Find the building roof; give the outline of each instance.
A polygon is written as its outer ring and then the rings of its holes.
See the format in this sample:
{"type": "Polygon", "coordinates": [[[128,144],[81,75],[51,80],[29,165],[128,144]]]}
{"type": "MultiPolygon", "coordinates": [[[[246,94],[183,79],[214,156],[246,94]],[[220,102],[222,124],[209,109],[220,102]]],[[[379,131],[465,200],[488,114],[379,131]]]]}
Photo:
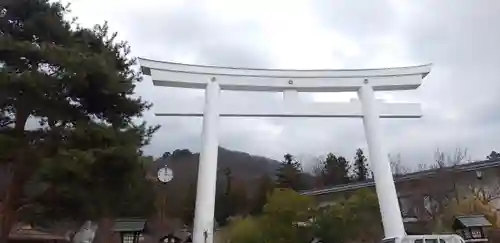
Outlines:
{"type": "Polygon", "coordinates": [[[34,229],[30,227],[19,227],[21,228],[14,229],[13,228],[9,235],[9,240],[42,240],[61,241],[65,241],[69,242],[70,240],[68,236],[67,235],[63,235],[55,234],[38,230],[34,229]]]}
{"type": "Polygon", "coordinates": [[[462,226],[459,228],[468,227],[483,227],[492,226],[492,224],[486,219],[484,215],[469,215],[467,216],[459,216],[455,217],[454,224],[454,225],[458,226],[458,225],[462,226]]]}
{"type": "MultiPolygon", "coordinates": [[[[315,196],[333,193],[354,190],[358,189],[371,187],[375,185],[374,180],[368,180],[368,181],[345,184],[327,188],[310,190],[300,192],[301,195],[315,196]]],[[[469,163],[461,164],[451,167],[444,168],[445,170],[461,172],[472,171],[491,168],[500,167],[500,160],[495,161],[487,160],[485,161],[473,162],[469,163]]],[[[401,182],[424,178],[429,176],[436,175],[439,171],[439,169],[432,169],[428,170],[405,174],[394,179],[395,182],[401,182]]]]}
{"type": "Polygon", "coordinates": [[[146,219],[136,218],[124,218],[122,219],[117,219],[113,227],[113,231],[118,232],[139,232],[144,230],[145,228],[146,223],[146,219]]]}

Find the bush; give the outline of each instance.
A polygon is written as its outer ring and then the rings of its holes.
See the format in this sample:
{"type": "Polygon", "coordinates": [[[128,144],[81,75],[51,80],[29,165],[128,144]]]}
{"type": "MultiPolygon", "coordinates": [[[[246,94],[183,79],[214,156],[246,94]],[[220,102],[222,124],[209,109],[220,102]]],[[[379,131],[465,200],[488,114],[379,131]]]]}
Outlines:
{"type": "Polygon", "coordinates": [[[225,236],[226,242],[243,243],[260,243],[264,242],[263,230],[259,223],[259,219],[252,217],[247,217],[245,218],[240,218],[235,220],[231,222],[225,236]]]}
{"type": "Polygon", "coordinates": [[[318,212],[313,227],[314,236],[318,237],[324,242],[334,242],[357,241],[380,239],[382,238],[382,228],[380,214],[377,197],[374,193],[368,190],[360,190],[346,200],[339,201],[332,205],[318,212]]]}
{"type": "Polygon", "coordinates": [[[297,223],[304,222],[308,222],[312,216],[313,201],[308,197],[302,196],[293,190],[287,189],[275,189],[268,199],[268,203],[265,205],[263,215],[256,217],[249,217],[241,219],[237,219],[231,223],[225,238],[228,242],[241,243],[295,243],[304,243],[310,240],[308,232],[310,228],[304,227],[299,227],[297,223]]]}

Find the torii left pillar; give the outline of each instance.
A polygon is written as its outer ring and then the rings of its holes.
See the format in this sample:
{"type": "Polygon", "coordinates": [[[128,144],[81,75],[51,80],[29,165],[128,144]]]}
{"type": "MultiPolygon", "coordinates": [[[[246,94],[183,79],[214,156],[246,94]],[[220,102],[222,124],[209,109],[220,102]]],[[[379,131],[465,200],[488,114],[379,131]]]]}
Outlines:
{"type": "Polygon", "coordinates": [[[218,149],[218,126],[219,114],[218,107],[220,91],[220,87],[215,78],[211,78],[206,87],[205,94],[205,101],[202,131],[202,145],[198,169],[196,202],[193,235],[193,242],[198,243],[213,243],[214,215],[216,188],[217,169],[218,149]]]}

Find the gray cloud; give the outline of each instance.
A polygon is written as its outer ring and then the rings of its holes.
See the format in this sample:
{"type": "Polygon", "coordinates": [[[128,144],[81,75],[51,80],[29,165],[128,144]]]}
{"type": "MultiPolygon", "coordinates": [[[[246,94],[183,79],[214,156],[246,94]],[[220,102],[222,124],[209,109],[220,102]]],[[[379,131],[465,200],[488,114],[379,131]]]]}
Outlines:
{"type": "MultiPolygon", "coordinates": [[[[456,147],[468,147],[471,159],[483,159],[491,150],[500,149],[500,101],[498,97],[500,70],[500,29],[494,27],[500,20],[500,4],[495,1],[421,1],[412,3],[388,0],[374,2],[368,1],[318,1],[302,8],[293,3],[284,8],[254,1],[242,12],[237,12],[232,4],[217,4],[230,7],[217,9],[210,5],[190,2],[169,6],[164,2],[153,1],[137,6],[127,2],[94,13],[91,2],[74,4],[73,9],[84,21],[91,22],[100,18],[110,20],[110,26],[121,33],[120,37],[130,41],[134,55],[164,60],[224,66],[301,68],[359,68],[412,65],[432,62],[435,66],[419,90],[399,93],[387,92],[379,95],[393,100],[420,101],[424,108],[424,118],[413,120],[382,120],[387,151],[391,153],[400,153],[404,162],[410,166],[431,161],[435,148],[451,151],[456,147]],[[267,19],[265,13],[281,10],[304,14],[296,16],[274,12],[276,19],[267,19]],[[254,2],[267,8],[253,7],[254,2]]],[[[358,119],[245,119],[223,118],[220,123],[221,146],[280,159],[284,153],[289,152],[299,155],[319,155],[330,151],[352,158],[357,147],[366,148],[362,122],[358,119]]],[[[163,126],[147,149],[148,153],[158,155],[165,151],[185,147],[198,150],[200,144],[201,118],[176,118],[154,117],[150,111],[145,119],[163,126]]],[[[156,89],[147,78],[138,88],[138,94],[155,102],[154,110],[158,111],[167,106],[184,107],[203,100],[203,92],[174,89],[156,89]]],[[[225,93],[225,97],[235,107],[258,106],[277,99],[280,95],[225,93]]],[[[302,98],[310,100],[317,96],[306,94],[302,98]]]]}
{"type": "Polygon", "coordinates": [[[420,6],[411,6],[417,12],[404,27],[403,33],[410,53],[417,60],[429,60],[436,64],[433,71],[422,88],[422,100],[429,108],[426,119],[419,129],[429,142],[437,141],[442,147],[461,146],[468,147],[472,158],[483,158],[490,150],[500,147],[500,139],[496,136],[500,131],[499,116],[494,112],[500,108],[499,99],[496,94],[500,87],[498,80],[500,59],[500,50],[497,46],[500,41],[500,30],[491,28],[491,24],[500,21],[500,4],[494,1],[484,1],[480,2],[460,1],[452,3],[447,2],[425,1],[420,6]]]}
{"type": "Polygon", "coordinates": [[[314,1],[314,7],[321,19],[321,23],[325,25],[327,28],[331,28],[351,37],[356,38],[356,41],[364,42],[363,38],[367,37],[369,38],[384,33],[390,32],[394,28],[397,21],[394,21],[397,16],[393,7],[389,1],[364,1],[360,0],[348,1],[333,1],[323,0],[323,1],[314,1]]]}

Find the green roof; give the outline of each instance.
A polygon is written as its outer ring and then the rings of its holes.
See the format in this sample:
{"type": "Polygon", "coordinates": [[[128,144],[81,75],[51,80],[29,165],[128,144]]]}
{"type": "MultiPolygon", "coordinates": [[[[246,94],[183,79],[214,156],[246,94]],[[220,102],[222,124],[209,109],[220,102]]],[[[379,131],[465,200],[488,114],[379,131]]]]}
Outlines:
{"type": "Polygon", "coordinates": [[[481,227],[492,226],[492,224],[483,216],[485,215],[469,215],[467,216],[459,216],[455,217],[455,224],[459,223],[462,227],[481,227]]]}
{"type": "Polygon", "coordinates": [[[145,228],[146,223],[146,219],[130,218],[126,219],[117,219],[113,227],[113,231],[118,232],[136,232],[143,231],[145,228]]]}

